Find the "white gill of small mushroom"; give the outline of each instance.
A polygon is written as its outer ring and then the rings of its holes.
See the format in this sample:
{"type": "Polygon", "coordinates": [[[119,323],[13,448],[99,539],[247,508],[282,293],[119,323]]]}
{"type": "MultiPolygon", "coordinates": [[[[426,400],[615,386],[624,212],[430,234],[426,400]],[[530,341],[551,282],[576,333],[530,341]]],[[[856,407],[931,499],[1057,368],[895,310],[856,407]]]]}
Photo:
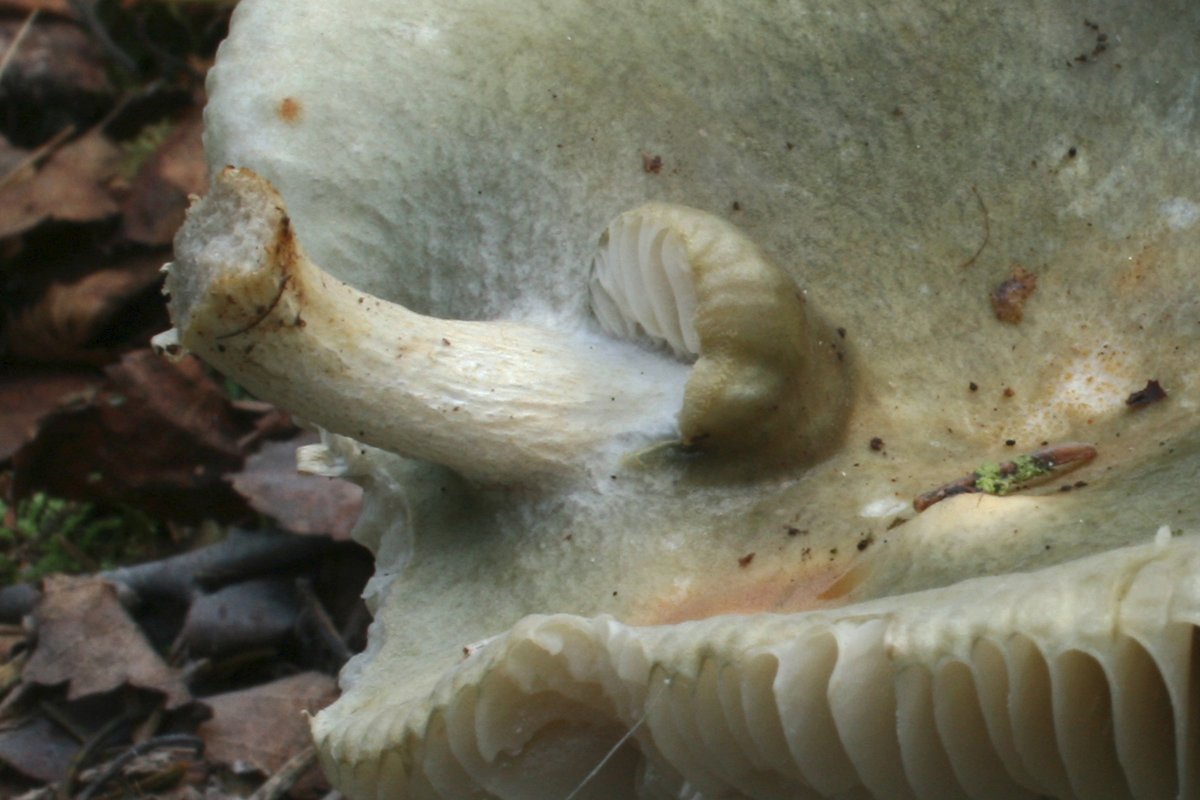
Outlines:
{"type": "Polygon", "coordinates": [[[665,203],[649,203],[616,217],[602,235],[589,283],[593,310],[603,328],[617,337],[651,340],[693,363],[678,424],[684,446],[727,454],[752,453],[758,469],[771,464],[811,461],[834,441],[850,407],[849,388],[839,350],[829,347],[834,330],[811,313],[802,290],[752,240],[727,221],[697,209],[665,203]]]}
{"type": "Polygon", "coordinates": [[[748,619],[733,615],[663,627],[635,628],[607,617],[537,616],[525,619],[504,636],[473,652],[424,702],[334,707],[317,718],[314,729],[327,773],[353,797],[659,798],[778,797],[997,798],[1167,798],[1200,796],[1200,721],[1195,643],[1200,620],[1200,543],[1193,537],[1173,540],[1164,529],[1153,544],[1133,546],[1038,571],[974,579],[949,587],[873,601],[844,609],[748,619]]]}

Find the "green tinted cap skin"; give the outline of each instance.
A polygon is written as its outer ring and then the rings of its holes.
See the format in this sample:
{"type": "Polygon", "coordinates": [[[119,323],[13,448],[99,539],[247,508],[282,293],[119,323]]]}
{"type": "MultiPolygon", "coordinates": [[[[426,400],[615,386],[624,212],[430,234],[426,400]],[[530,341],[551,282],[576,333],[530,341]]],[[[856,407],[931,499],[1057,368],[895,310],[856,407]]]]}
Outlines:
{"type": "Polygon", "coordinates": [[[363,482],[368,500],[356,535],[376,551],[371,644],[343,673],[344,697],[314,722],[324,764],[347,797],[679,796],[889,797],[880,780],[918,796],[1186,796],[1197,791],[1190,675],[1191,575],[1197,508],[1200,297],[1200,133],[1194,120],[1198,9],[1181,1],[1146,7],[1117,2],[1000,4],[976,15],[939,1],[778,3],[678,2],[294,2],[242,0],[211,76],[206,141],[215,190],[227,165],[258,176],[244,215],[236,191],[189,222],[170,280],[178,341],[332,431],[303,463],[363,482]],[[1072,444],[1095,452],[1069,476],[1032,474],[1013,459],[1072,444]],[[1013,274],[1034,275],[1017,323],[996,318],[991,294],[1013,274]],[[255,310],[266,299],[275,327],[223,328],[188,308],[255,310]],[[1008,461],[986,482],[915,512],[914,499],[1008,461]],[[432,370],[385,359],[399,336],[419,341],[432,370]],[[1151,381],[1167,396],[1133,413],[1125,400],[1151,381]],[[307,281],[286,281],[281,252],[303,253],[307,281]],[[233,333],[252,352],[221,353],[215,338],[233,333]],[[583,779],[635,727],[595,779],[583,779]],[[465,326],[466,354],[443,326],[465,326]],[[385,326],[358,311],[379,301],[385,326]],[[296,247],[277,248],[283,218],[296,247]],[[226,292],[232,275],[259,278],[226,292]]]}

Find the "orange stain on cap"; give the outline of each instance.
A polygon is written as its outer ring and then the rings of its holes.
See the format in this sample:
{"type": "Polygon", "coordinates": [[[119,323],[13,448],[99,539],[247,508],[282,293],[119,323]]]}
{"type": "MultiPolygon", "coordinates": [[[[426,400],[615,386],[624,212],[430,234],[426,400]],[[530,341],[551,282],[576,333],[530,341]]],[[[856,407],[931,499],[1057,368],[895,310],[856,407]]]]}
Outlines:
{"type": "Polygon", "coordinates": [[[285,123],[294,124],[298,122],[302,114],[303,109],[299,101],[292,97],[286,97],[279,103],[278,110],[278,115],[285,123]]]}
{"type": "Polygon", "coordinates": [[[785,613],[841,606],[850,600],[845,596],[862,578],[858,570],[848,570],[845,562],[814,564],[810,562],[800,567],[794,563],[787,568],[765,570],[760,574],[754,574],[753,565],[748,564],[715,585],[689,590],[685,593],[650,601],[628,620],[633,624],[672,624],[726,614],[785,613]]]}

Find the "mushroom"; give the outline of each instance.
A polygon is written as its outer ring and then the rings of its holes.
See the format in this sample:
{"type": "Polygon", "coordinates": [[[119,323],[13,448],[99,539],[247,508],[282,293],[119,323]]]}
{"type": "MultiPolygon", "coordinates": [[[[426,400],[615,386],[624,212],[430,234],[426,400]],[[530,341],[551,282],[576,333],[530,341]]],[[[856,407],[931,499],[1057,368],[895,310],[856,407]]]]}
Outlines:
{"type": "Polygon", "coordinates": [[[242,0],[211,76],[206,138],[213,190],[190,211],[168,279],[175,330],[162,347],[185,347],[324,429],[323,444],[299,453],[305,469],[353,477],[367,492],[356,536],[376,552],[371,643],[342,673],[343,696],[312,723],[325,769],[347,797],[1190,797],[1200,795],[1194,649],[1197,614],[1200,298],[1195,29],[1200,11],[1180,1],[1146,8],[1115,2],[1005,4],[973,17],[943,2],[697,3],[561,0],[552,4],[242,0]],[[1013,275],[1032,275],[1017,323],[996,319],[992,290],[1013,275]],[[1125,403],[1150,380],[1166,394],[1151,405],[1125,403]]]}

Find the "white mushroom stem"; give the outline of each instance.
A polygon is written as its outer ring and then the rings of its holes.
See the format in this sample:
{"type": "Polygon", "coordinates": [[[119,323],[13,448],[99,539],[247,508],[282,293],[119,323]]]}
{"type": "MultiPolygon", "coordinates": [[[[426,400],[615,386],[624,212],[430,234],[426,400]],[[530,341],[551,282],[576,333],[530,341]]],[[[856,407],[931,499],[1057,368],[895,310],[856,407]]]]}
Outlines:
{"type": "Polygon", "coordinates": [[[169,267],[166,285],[176,328],[156,341],[167,350],[182,344],[252,391],[327,429],[400,454],[444,464],[472,478],[495,482],[522,482],[578,474],[592,453],[639,434],[671,435],[688,368],[626,345],[506,322],[452,321],[428,317],[362,293],[324,272],[306,256],[295,237],[280,196],[268,182],[249,170],[228,168],[217,176],[209,194],[194,204],[176,242],[176,261],[169,267]]]}

